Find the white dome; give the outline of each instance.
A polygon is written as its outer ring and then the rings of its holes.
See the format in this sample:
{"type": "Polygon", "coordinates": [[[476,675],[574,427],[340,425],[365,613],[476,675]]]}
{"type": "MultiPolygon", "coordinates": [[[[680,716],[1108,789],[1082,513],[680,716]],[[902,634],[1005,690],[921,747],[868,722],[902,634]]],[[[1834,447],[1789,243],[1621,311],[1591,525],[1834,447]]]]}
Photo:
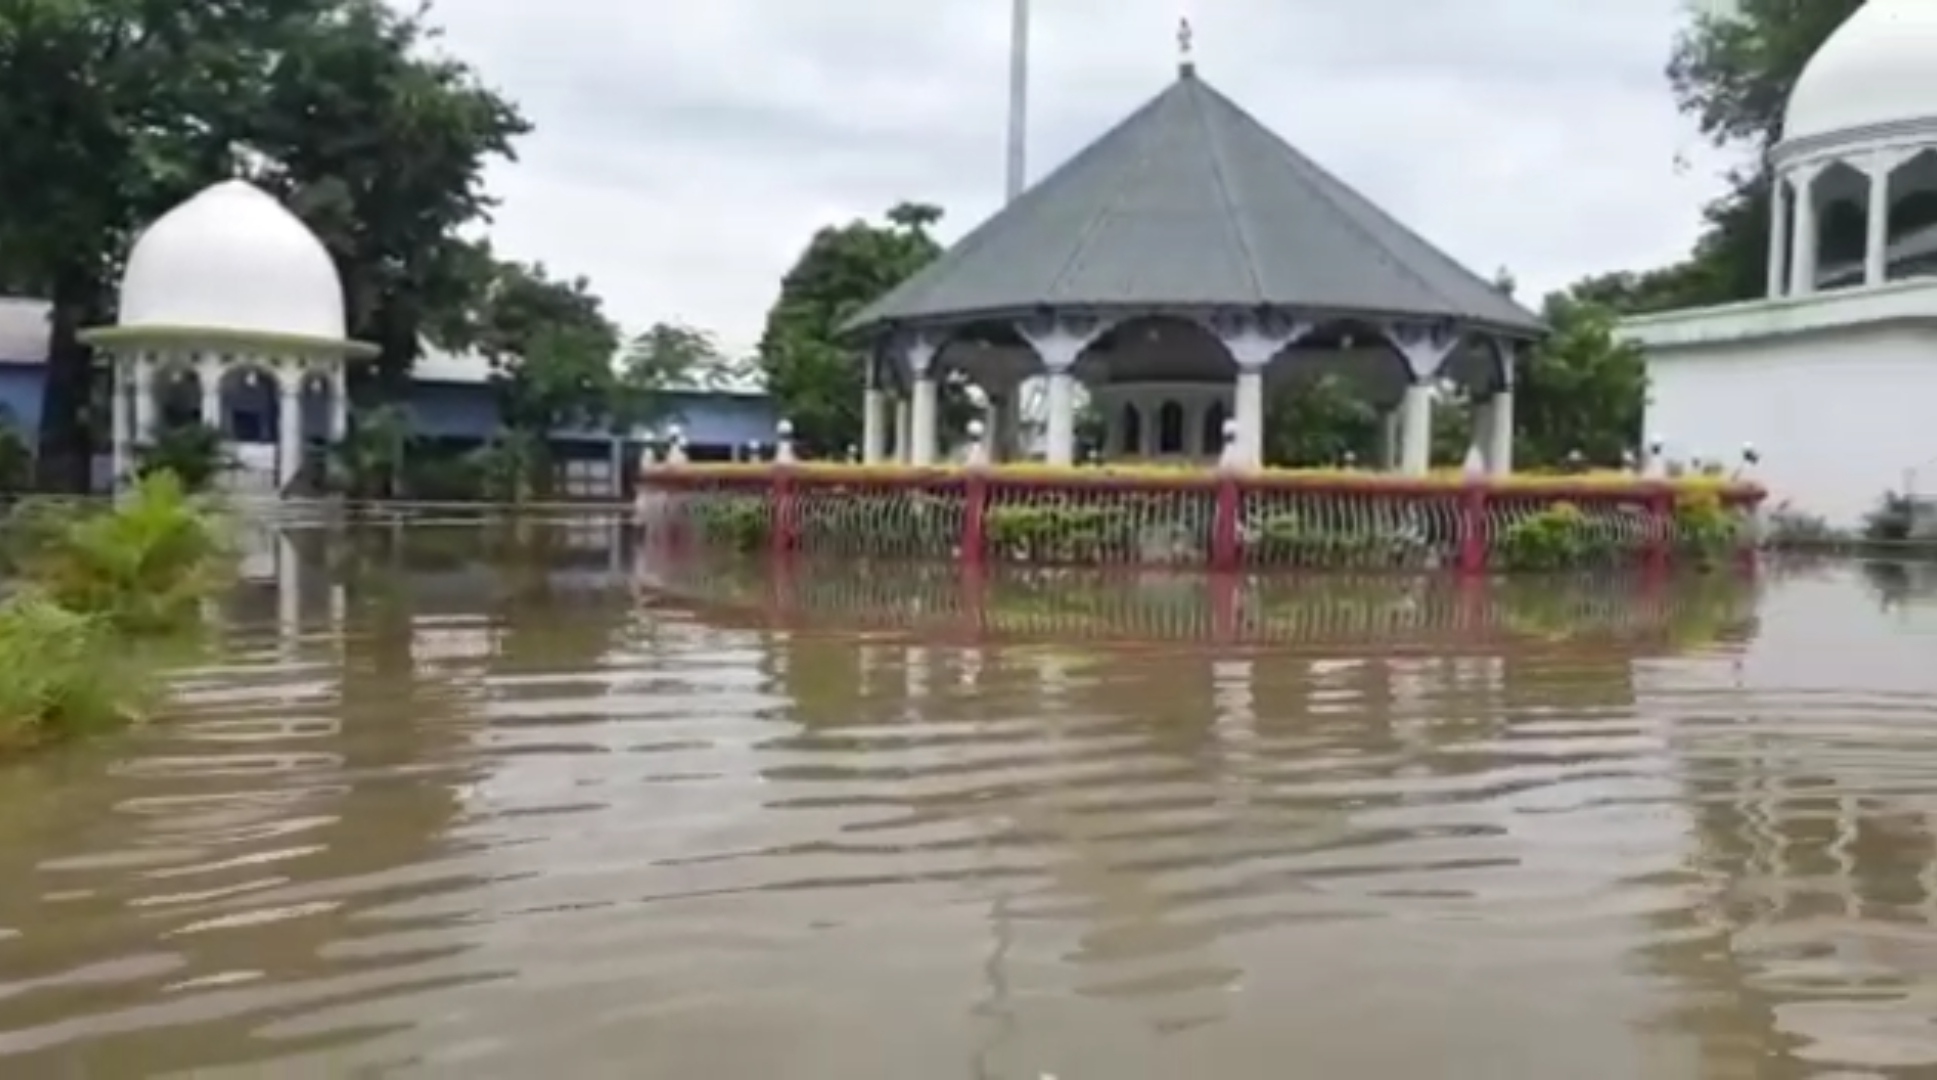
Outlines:
{"type": "Polygon", "coordinates": [[[1810,60],[1788,99],[1782,135],[1784,141],[1834,135],[1901,121],[1937,121],[1937,3],[1932,0],[1870,0],[1837,29],[1810,60]]]}
{"type": "Polygon", "coordinates": [[[343,286],[328,252],[309,229],[272,197],[245,181],[231,180],[211,186],[155,221],[134,243],[121,283],[117,325],[123,328],[205,329],[235,333],[342,340],[346,332],[343,286]]]}

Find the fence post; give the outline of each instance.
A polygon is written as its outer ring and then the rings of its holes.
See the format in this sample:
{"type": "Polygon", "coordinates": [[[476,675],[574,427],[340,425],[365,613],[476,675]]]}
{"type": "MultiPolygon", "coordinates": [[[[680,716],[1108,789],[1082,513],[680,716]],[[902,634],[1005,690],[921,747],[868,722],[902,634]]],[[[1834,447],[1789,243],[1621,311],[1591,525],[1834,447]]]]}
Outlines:
{"type": "Polygon", "coordinates": [[[1484,478],[1469,476],[1461,492],[1460,518],[1461,522],[1457,569],[1462,574],[1473,576],[1481,575],[1486,571],[1489,551],[1487,521],[1490,490],[1484,478]]]}
{"type": "Polygon", "coordinates": [[[1645,568],[1648,572],[1658,574],[1666,571],[1669,564],[1674,532],[1674,490],[1671,484],[1663,483],[1646,494],[1644,514],[1646,519],[1648,542],[1645,552],[1645,568]]]}
{"type": "Polygon", "coordinates": [[[989,498],[988,453],[984,442],[985,430],[983,423],[978,420],[969,422],[967,430],[971,440],[963,481],[963,520],[959,556],[962,566],[978,572],[983,568],[986,558],[986,515],[989,498]]]}

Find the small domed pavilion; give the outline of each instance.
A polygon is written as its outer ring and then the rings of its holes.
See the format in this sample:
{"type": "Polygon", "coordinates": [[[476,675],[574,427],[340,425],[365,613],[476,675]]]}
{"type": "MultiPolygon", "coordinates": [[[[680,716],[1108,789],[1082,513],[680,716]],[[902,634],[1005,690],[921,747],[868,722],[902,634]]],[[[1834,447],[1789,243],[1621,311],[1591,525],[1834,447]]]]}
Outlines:
{"type": "Polygon", "coordinates": [[[1399,464],[1411,474],[1427,471],[1435,388],[1456,381],[1478,402],[1476,442],[1491,472],[1510,472],[1515,357],[1543,331],[1535,316],[1297,151],[1207,82],[1187,59],[1168,88],[965,237],[931,265],[859,313],[846,327],[867,354],[864,459],[887,460],[890,405],[895,404],[896,456],[915,465],[937,460],[937,384],[952,371],[985,390],[995,408],[995,456],[1014,456],[1021,383],[1036,376],[1046,379],[1046,460],[1072,464],[1079,382],[1107,426],[1105,459],[1209,463],[1221,457],[1227,420],[1235,421],[1235,452],[1244,464],[1261,465],[1266,403],[1285,380],[1326,372],[1339,374],[1398,420],[1399,464]]]}
{"type": "Polygon", "coordinates": [[[133,448],[151,442],[170,419],[192,417],[236,442],[242,473],[256,486],[283,491],[301,470],[310,427],[339,440],[347,429],[346,361],[375,355],[374,346],[347,340],[344,291],[332,258],[314,234],[274,198],[243,180],[228,180],[206,189],[149,225],[130,251],[120,285],[117,324],[82,335],[105,356],[113,371],[112,444],[117,486],[130,474],[133,448]],[[273,446],[266,455],[247,452],[273,446]],[[309,422],[321,412],[323,424],[309,422]]]}

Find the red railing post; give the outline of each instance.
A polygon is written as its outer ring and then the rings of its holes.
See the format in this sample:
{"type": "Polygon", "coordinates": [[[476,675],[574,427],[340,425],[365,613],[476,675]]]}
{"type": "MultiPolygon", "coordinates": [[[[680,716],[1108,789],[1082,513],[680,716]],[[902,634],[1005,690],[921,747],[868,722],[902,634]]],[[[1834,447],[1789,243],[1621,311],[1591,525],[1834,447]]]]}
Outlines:
{"type": "Polygon", "coordinates": [[[966,471],[963,483],[963,519],[959,557],[963,565],[979,571],[983,566],[987,555],[986,532],[986,517],[989,498],[989,479],[986,469],[972,465],[966,471]]]}
{"type": "Polygon", "coordinates": [[[1484,478],[1470,476],[1462,490],[1460,502],[1460,542],[1457,568],[1461,574],[1478,576],[1486,571],[1488,552],[1487,519],[1489,488],[1484,478]]]}
{"type": "Polygon", "coordinates": [[[773,524],[771,538],[772,554],[776,557],[785,557],[797,550],[799,539],[798,498],[797,479],[790,465],[777,464],[772,467],[771,482],[771,495],[773,503],[773,524]]]}
{"type": "Polygon", "coordinates": [[[1238,570],[1242,561],[1239,525],[1243,493],[1239,477],[1234,470],[1222,469],[1217,475],[1214,499],[1210,558],[1212,570],[1221,573],[1232,573],[1238,570]]]}
{"type": "Polygon", "coordinates": [[[1674,492],[1673,487],[1663,484],[1645,494],[1644,510],[1648,539],[1645,555],[1645,569],[1651,573],[1664,573],[1668,568],[1674,536],[1674,492]]]}

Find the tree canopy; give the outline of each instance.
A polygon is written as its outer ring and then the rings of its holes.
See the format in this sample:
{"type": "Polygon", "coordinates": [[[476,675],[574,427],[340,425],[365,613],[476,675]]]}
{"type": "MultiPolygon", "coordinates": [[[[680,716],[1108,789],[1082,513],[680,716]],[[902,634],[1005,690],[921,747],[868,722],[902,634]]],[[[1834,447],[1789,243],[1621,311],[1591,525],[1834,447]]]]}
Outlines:
{"type": "Polygon", "coordinates": [[[779,296],[769,312],[758,348],[758,362],[779,412],[793,424],[797,441],[806,453],[834,456],[861,442],[864,371],[852,348],[840,340],[837,332],[845,320],[932,261],[942,250],[929,230],[943,217],[941,209],[928,204],[904,203],[889,209],[882,224],[862,220],[819,229],[781,283],[779,296]]]}

